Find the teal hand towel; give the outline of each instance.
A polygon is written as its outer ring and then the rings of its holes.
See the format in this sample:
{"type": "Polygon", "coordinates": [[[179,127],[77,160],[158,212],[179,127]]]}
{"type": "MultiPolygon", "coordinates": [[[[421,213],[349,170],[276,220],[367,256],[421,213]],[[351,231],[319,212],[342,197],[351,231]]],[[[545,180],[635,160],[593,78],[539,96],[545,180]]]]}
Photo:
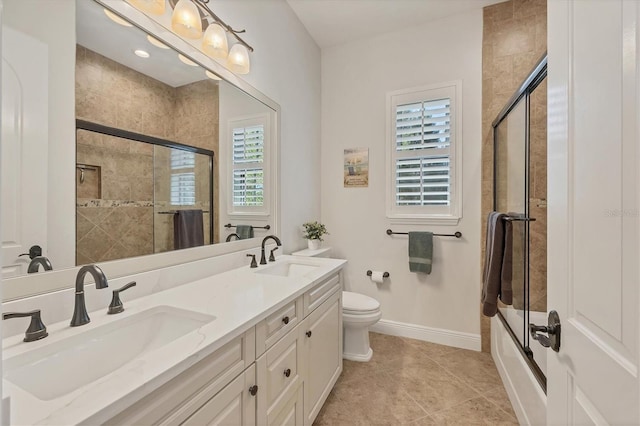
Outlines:
{"type": "Polygon", "coordinates": [[[254,233],[253,226],[249,225],[237,225],[236,228],[236,234],[240,237],[238,238],[242,240],[252,238],[254,237],[254,233]]]}
{"type": "Polygon", "coordinates": [[[408,232],[408,244],[409,266],[410,272],[420,272],[430,274],[432,269],[433,247],[433,233],[429,232],[408,232]]]}

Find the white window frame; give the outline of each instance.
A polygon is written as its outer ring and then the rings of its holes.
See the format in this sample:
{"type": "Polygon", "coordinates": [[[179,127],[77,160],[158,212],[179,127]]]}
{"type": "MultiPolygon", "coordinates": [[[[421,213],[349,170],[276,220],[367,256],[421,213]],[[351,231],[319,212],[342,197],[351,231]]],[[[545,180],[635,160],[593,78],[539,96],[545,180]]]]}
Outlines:
{"type": "Polygon", "coordinates": [[[392,223],[407,224],[457,225],[462,216],[462,80],[436,84],[388,92],[386,97],[387,123],[386,136],[387,168],[386,214],[392,223]],[[450,201],[449,206],[396,206],[396,159],[403,157],[396,152],[396,106],[401,105],[444,98],[450,98],[450,146],[449,150],[450,166],[450,201]]]}
{"type": "Polygon", "coordinates": [[[268,114],[258,114],[256,115],[239,117],[228,120],[227,133],[230,143],[231,149],[227,156],[227,190],[228,194],[227,199],[227,214],[231,217],[250,219],[252,217],[263,218],[270,216],[271,192],[271,133],[270,118],[268,114]],[[233,160],[233,129],[241,127],[250,127],[262,124],[264,128],[264,138],[263,147],[264,151],[262,164],[263,170],[263,206],[235,206],[233,202],[233,174],[235,170],[233,160]]]}

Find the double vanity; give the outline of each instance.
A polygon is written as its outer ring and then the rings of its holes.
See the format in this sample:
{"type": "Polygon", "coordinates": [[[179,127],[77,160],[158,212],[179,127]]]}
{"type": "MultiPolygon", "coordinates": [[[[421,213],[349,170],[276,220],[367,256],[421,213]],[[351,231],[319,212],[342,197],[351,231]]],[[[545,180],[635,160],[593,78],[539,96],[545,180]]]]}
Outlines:
{"type": "MultiPolygon", "coordinates": [[[[241,425],[266,424],[312,424],[342,370],[342,349],[341,270],[346,260],[281,256],[276,261],[253,269],[247,265],[180,284],[146,285],[146,290],[132,293],[145,286],[145,273],[123,279],[135,278],[139,286],[121,295],[125,311],[116,315],[109,315],[106,308],[90,312],[91,322],[81,327],[69,327],[69,318],[47,326],[48,338],[24,344],[22,334],[4,339],[4,397],[10,397],[11,424],[172,424],[236,424],[241,425]]],[[[164,269],[165,275],[177,276],[191,268],[203,267],[205,260],[164,269]]],[[[95,290],[94,285],[86,285],[87,301],[112,289],[95,290]]],[[[237,262],[245,253],[226,255],[237,262]]],[[[162,270],[146,274],[161,278],[162,270]]]]}

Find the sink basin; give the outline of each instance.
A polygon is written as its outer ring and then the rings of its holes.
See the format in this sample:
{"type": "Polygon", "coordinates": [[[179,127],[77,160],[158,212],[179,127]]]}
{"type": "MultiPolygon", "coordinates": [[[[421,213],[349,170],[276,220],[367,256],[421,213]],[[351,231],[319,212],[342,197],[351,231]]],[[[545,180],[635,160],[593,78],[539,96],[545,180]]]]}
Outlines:
{"type": "Polygon", "coordinates": [[[270,266],[259,270],[255,273],[279,276],[290,277],[294,277],[303,276],[315,270],[320,266],[296,262],[292,262],[288,261],[270,266]]]}
{"type": "Polygon", "coordinates": [[[157,349],[214,320],[214,316],[207,315],[168,306],[158,306],[66,339],[16,357],[4,361],[5,379],[42,400],[51,400],[67,394],[108,374],[140,356],[157,349]]]}

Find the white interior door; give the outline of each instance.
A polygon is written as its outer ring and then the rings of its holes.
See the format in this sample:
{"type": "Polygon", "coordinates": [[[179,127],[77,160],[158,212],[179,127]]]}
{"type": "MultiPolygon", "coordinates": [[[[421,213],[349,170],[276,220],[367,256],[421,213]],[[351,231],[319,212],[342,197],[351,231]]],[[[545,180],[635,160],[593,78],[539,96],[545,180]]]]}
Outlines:
{"type": "Polygon", "coordinates": [[[633,0],[548,1],[549,74],[548,207],[548,306],[558,311],[561,321],[561,346],[559,352],[548,351],[548,424],[640,424],[638,365],[640,256],[639,155],[640,106],[638,50],[638,30],[640,2],[633,0]]]}
{"type": "Polygon", "coordinates": [[[46,44],[4,25],[2,37],[2,100],[0,169],[2,182],[0,212],[2,235],[2,274],[5,278],[24,274],[29,261],[28,257],[17,257],[23,253],[27,253],[31,245],[40,245],[46,255],[47,241],[47,169],[48,137],[48,51],[46,44]]]}

